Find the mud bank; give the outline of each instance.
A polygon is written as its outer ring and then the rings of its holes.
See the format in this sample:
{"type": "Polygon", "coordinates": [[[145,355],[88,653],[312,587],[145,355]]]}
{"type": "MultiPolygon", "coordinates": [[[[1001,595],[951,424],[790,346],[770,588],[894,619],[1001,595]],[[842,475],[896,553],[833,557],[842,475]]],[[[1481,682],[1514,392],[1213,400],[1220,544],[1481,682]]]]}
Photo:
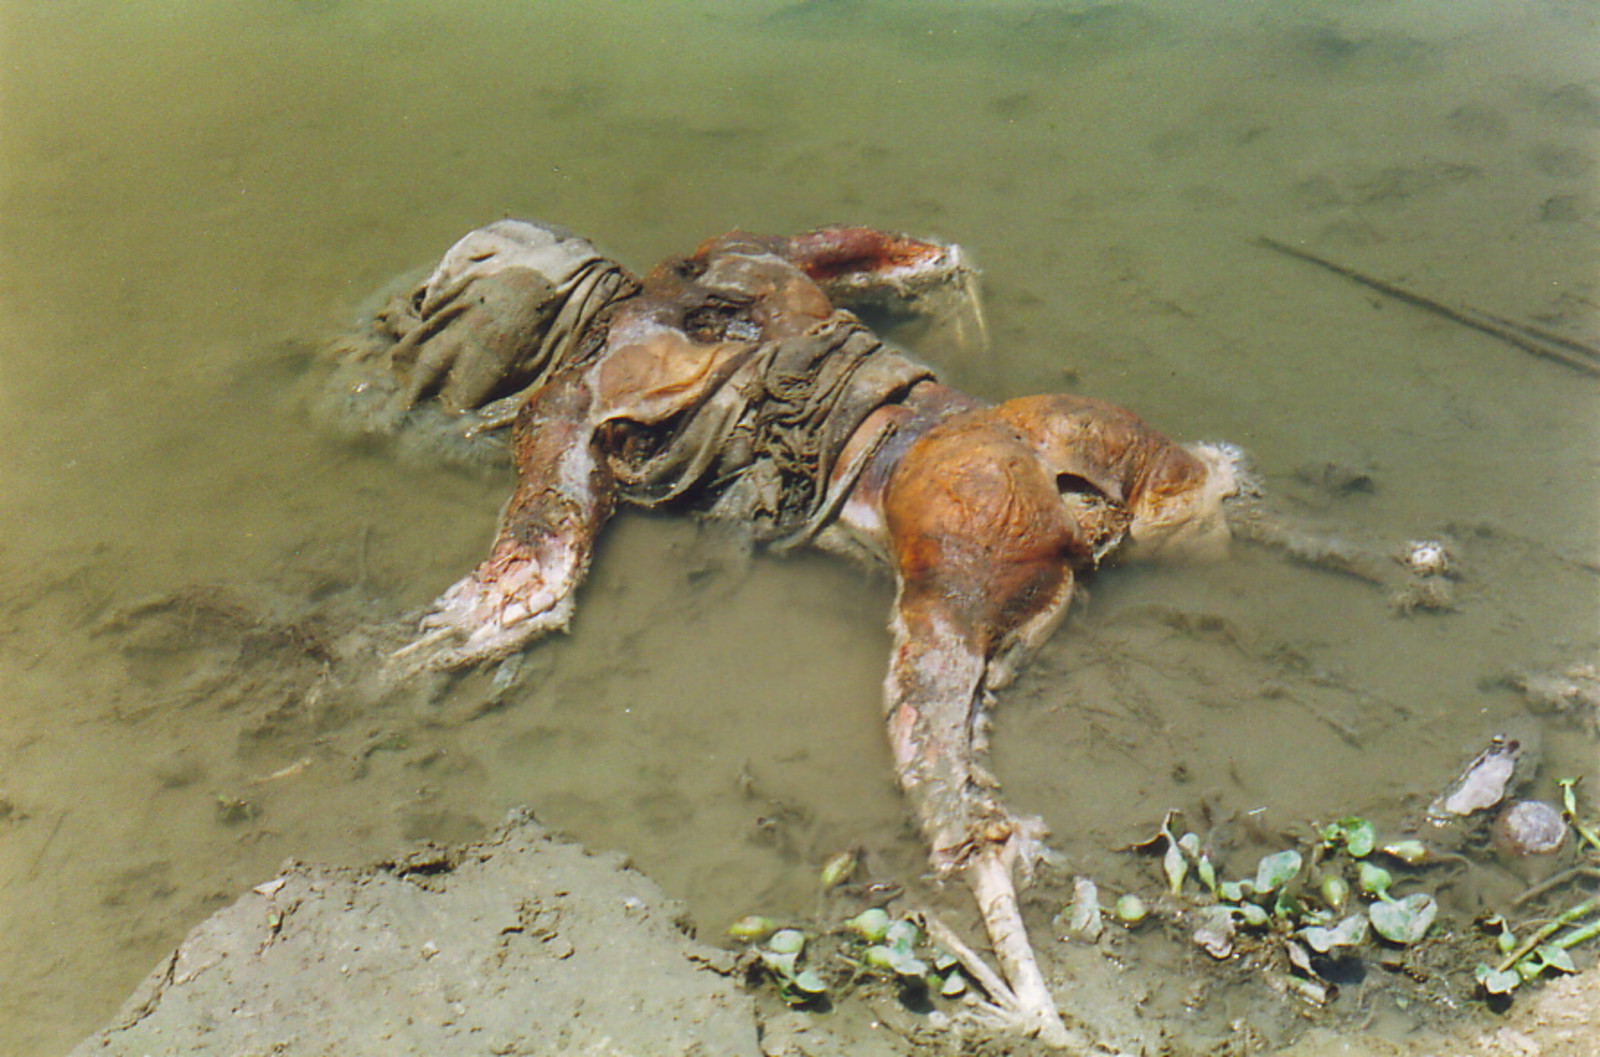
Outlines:
{"type": "MultiPolygon", "coordinates": [[[[680,906],[617,854],[596,855],[547,832],[526,809],[514,811],[488,838],[458,847],[427,846],[408,855],[357,867],[328,867],[295,862],[198,926],[139,986],[109,1025],[74,1049],[68,1057],[191,1057],[198,1054],[478,1055],[661,1055],[801,1057],[922,1057],[953,1052],[999,1055],[1059,1053],[1027,1040],[989,1034],[972,1023],[915,1013],[869,991],[825,1012],[786,1011],[768,996],[747,992],[737,956],[696,941],[680,906]]],[[[1447,1052],[1480,1057],[1591,1057],[1600,1051],[1600,970],[1554,983],[1497,1026],[1455,1038],[1387,1039],[1363,1030],[1317,1028],[1280,1053],[1285,1057],[1411,1057],[1447,1052]]],[[[1270,1052],[1247,1031],[1203,1050],[1178,1042],[1153,1023],[1138,1031],[1138,1011],[1104,991],[1076,1012],[1099,1030],[1134,1042],[1126,1057],[1190,1057],[1270,1052]]]]}
{"type": "Polygon", "coordinates": [[[679,907],[617,855],[598,856],[551,836],[527,813],[516,812],[488,839],[454,849],[430,848],[396,860],[355,868],[333,868],[289,862],[278,875],[200,925],[147,977],[109,1026],[73,1051],[75,1057],[106,1054],[485,1054],[510,1055],[646,1053],[740,1055],[760,1053],[751,1000],[731,981],[732,958],[690,939],[679,907]]]}

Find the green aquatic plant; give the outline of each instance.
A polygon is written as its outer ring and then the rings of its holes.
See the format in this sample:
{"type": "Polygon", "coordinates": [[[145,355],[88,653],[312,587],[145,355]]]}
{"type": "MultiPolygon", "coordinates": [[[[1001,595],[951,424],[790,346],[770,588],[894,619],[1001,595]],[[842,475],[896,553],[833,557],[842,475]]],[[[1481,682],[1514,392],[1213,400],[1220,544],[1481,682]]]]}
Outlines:
{"type": "Polygon", "coordinates": [[[826,994],[828,989],[826,981],[814,969],[801,967],[800,961],[807,944],[807,937],[801,930],[785,927],[773,933],[758,953],[761,963],[776,984],[780,996],[790,1005],[804,1005],[826,994]]]}
{"type": "Polygon", "coordinates": [[[968,982],[957,958],[931,941],[912,915],[896,917],[880,907],[866,909],[826,934],[835,940],[835,945],[808,965],[812,945],[806,932],[798,928],[779,927],[772,917],[748,914],[728,927],[728,935],[752,943],[756,962],[775,985],[781,998],[793,1005],[806,1005],[830,994],[829,978],[852,982],[861,977],[874,977],[917,990],[950,998],[965,994],[968,982]]]}
{"type": "Polygon", "coordinates": [[[1430,855],[1418,841],[1381,845],[1372,822],[1352,815],[1320,828],[1308,847],[1283,849],[1264,856],[1244,876],[1227,876],[1197,833],[1177,829],[1178,813],[1169,811],[1155,836],[1133,848],[1161,856],[1161,868],[1175,912],[1189,923],[1192,941],[1220,961],[1245,951],[1278,952],[1294,973],[1281,979],[1286,989],[1319,1003],[1326,1000],[1330,987],[1319,975],[1328,962],[1356,955],[1376,942],[1404,949],[1424,941],[1435,921],[1438,908],[1434,897],[1424,891],[1396,898],[1390,891],[1397,882],[1393,873],[1371,859],[1380,853],[1407,863],[1423,863],[1430,855]]]}
{"type": "MultiPolygon", "coordinates": [[[[1592,896],[1557,913],[1520,940],[1510,923],[1501,915],[1492,916],[1483,924],[1495,934],[1495,942],[1502,957],[1496,964],[1480,963],[1475,967],[1475,978],[1488,996],[1508,996],[1519,987],[1550,973],[1572,973],[1578,970],[1568,950],[1600,935],[1600,896],[1592,896]]],[[[1558,782],[1562,794],[1563,818],[1587,847],[1586,854],[1591,860],[1600,854],[1600,832],[1579,814],[1575,793],[1576,779],[1566,779],[1558,782]]],[[[1576,873],[1594,874],[1593,867],[1580,867],[1576,873]]]]}

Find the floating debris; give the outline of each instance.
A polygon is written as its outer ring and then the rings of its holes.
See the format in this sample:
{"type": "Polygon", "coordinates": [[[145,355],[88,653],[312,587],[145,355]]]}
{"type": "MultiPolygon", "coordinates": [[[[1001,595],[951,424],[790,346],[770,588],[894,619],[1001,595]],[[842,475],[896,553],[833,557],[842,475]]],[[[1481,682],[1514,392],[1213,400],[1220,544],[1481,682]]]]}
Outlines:
{"type": "Polygon", "coordinates": [[[1436,539],[1407,541],[1400,561],[1414,575],[1426,577],[1431,576],[1453,577],[1455,563],[1452,553],[1445,543],[1436,539]]]}
{"type": "Polygon", "coordinates": [[[1568,827],[1561,810],[1541,800],[1526,799],[1510,804],[1497,818],[1492,832],[1495,846],[1506,855],[1517,857],[1554,854],[1564,845],[1568,827]]]}
{"type": "Polygon", "coordinates": [[[1097,940],[1103,931],[1103,917],[1100,905],[1098,888],[1092,880],[1084,877],[1075,877],[1073,888],[1073,898],[1069,908],[1067,930],[1070,935],[1090,942],[1097,940]]]}
{"type": "Polygon", "coordinates": [[[1429,806],[1426,816],[1434,825],[1443,826],[1454,820],[1493,807],[1502,801],[1515,774],[1521,751],[1520,741],[1496,735],[1489,747],[1477,756],[1447,790],[1429,806]]]}

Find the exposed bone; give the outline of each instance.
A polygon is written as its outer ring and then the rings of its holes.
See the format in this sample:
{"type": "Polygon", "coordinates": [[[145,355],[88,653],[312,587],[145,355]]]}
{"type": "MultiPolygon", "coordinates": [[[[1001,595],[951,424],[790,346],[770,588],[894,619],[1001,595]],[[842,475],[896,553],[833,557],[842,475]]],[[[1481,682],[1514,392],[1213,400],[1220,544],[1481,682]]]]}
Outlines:
{"type": "Polygon", "coordinates": [[[939,874],[962,879],[975,897],[1000,972],[963,945],[942,939],[994,1001],[993,1015],[1048,1044],[1084,1051],[1088,1043],[1064,1024],[1025,929],[1017,894],[1045,836],[1042,822],[1010,812],[983,760],[985,710],[992,694],[1062,619],[1077,575],[1131,540],[1150,553],[1210,550],[1227,538],[1226,500],[1248,487],[1237,452],[1222,446],[1179,447],[1121,408],[1071,395],[1026,397],[992,408],[936,382],[927,368],[883,345],[846,307],[893,299],[921,311],[952,297],[968,305],[982,337],[975,273],[957,247],[861,228],[827,228],[788,240],[734,232],[653,270],[635,292],[625,271],[549,228],[514,226],[462,241],[423,289],[424,328],[406,330],[389,355],[405,399],[436,399],[490,423],[508,412],[495,364],[517,364],[536,378],[513,428],[519,481],[488,559],[432,603],[414,642],[391,657],[397,676],[499,659],[566,623],[598,535],[616,502],[685,507],[742,523],[760,542],[793,546],[836,526],[892,566],[898,582],[884,712],[898,780],[939,874]],[[455,316],[465,286],[496,279],[501,256],[553,242],[610,285],[571,319],[553,308],[568,285],[537,259],[515,270],[538,304],[472,300],[455,316]],[[532,307],[560,333],[521,333],[536,323],[532,307]]]}

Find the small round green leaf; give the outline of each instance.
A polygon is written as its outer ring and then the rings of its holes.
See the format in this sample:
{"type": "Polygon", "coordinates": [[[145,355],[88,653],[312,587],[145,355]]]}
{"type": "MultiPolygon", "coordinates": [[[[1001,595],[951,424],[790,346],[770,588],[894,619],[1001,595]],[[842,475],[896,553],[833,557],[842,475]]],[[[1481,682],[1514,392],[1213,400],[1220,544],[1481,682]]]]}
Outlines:
{"type": "Polygon", "coordinates": [[[1331,927],[1313,926],[1301,929],[1299,934],[1312,949],[1318,953],[1326,953],[1334,947],[1356,947],[1366,939],[1368,923],[1365,914],[1358,913],[1345,917],[1337,926],[1331,927]]]}
{"type": "Polygon", "coordinates": [[[885,937],[891,921],[890,915],[884,909],[875,907],[867,909],[845,922],[846,927],[859,938],[869,943],[880,943],[885,937]]]}
{"type": "Polygon", "coordinates": [[[1373,929],[1382,937],[1392,942],[1403,945],[1413,944],[1421,940],[1436,917],[1437,905],[1433,898],[1425,893],[1417,893],[1399,900],[1380,901],[1371,906],[1368,912],[1373,929]]]}
{"type": "Polygon", "coordinates": [[[1114,912],[1118,919],[1128,925],[1135,925],[1143,921],[1149,915],[1149,908],[1143,899],[1136,895],[1130,893],[1120,896],[1116,902],[1114,912]]]}
{"type": "Polygon", "coordinates": [[[1484,964],[1478,964],[1474,975],[1487,993],[1493,995],[1511,993],[1522,981],[1521,975],[1513,970],[1496,970],[1484,964]]]}
{"type": "Polygon", "coordinates": [[[1534,952],[1541,960],[1544,966],[1565,973],[1576,973],[1577,969],[1567,950],[1552,943],[1547,943],[1538,947],[1534,952]]]}
{"type": "Polygon", "coordinates": [[[759,940],[770,934],[778,927],[778,923],[772,918],[760,915],[747,915],[732,923],[727,930],[728,935],[738,939],[751,940],[759,940]]]}
{"type": "Polygon", "coordinates": [[[1265,893],[1274,891],[1297,875],[1302,865],[1302,857],[1298,851],[1290,850],[1263,857],[1260,861],[1254,884],[1257,892],[1265,893]]]}
{"type": "Polygon", "coordinates": [[[914,923],[905,919],[901,919],[892,923],[886,931],[885,939],[890,946],[897,950],[908,951],[920,941],[920,931],[914,923]]]}
{"type": "Polygon", "coordinates": [[[1352,857],[1360,859],[1372,853],[1376,844],[1376,833],[1375,828],[1370,821],[1359,817],[1348,817],[1340,820],[1339,825],[1343,832],[1343,839],[1348,852],[1352,857]]]}
{"type": "Polygon", "coordinates": [[[1168,881],[1169,889],[1173,895],[1179,894],[1188,869],[1188,862],[1177,843],[1169,843],[1163,855],[1163,870],[1168,881]]]}
{"type": "Polygon", "coordinates": [[[855,871],[858,864],[858,856],[854,851],[848,850],[831,855],[825,862],[820,873],[821,888],[830,889],[844,883],[855,871]]]}
{"type": "Polygon", "coordinates": [[[1358,866],[1358,884],[1362,891],[1368,894],[1381,897],[1386,894],[1393,881],[1392,875],[1387,871],[1368,862],[1360,862],[1358,866]]]}
{"type": "Polygon", "coordinates": [[[908,952],[895,949],[892,953],[892,960],[890,968],[899,975],[907,977],[921,977],[926,975],[928,971],[927,965],[920,959],[908,952]]]}
{"type": "Polygon", "coordinates": [[[828,990],[825,981],[813,970],[808,969],[801,972],[794,977],[792,985],[795,989],[808,995],[824,994],[828,990]]]}
{"type": "Polygon", "coordinates": [[[792,978],[795,973],[798,954],[793,952],[775,952],[768,950],[760,951],[762,961],[766,968],[781,979],[786,981],[792,978]]]}
{"type": "Polygon", "coordinates": [[[1217,896],[1225,902],[1239,902],[1255,890],[1252,882],[1248,880],[1239,881],[1221,882],[1217,888],[1217,896]]]}
{"type": "Polygon", "coordinates": [[[1386,845],[1381,849],[1384,853],[1409,865],[1417,865],[1425,861],[1428,857],[1429,853],[1427,848],[1421,841],[1412,839],[1386,845]]]}
{"type": "Polygon", "coordinates": [[[797,954],[803,950],[806,942],[804,933],[796,929],[782,929],[773,934],[767,944],[768,949],[778,954],[797,954]]]}

